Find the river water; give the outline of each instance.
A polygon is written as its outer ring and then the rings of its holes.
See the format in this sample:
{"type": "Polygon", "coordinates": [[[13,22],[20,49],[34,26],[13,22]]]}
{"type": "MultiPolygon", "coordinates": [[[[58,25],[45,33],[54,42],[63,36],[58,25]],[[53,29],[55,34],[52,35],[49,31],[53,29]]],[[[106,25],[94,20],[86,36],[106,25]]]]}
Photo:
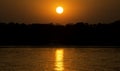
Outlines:
{"type": "Polygon", "coordinates": [[[21,46],[21,48],[12,48],[14,47],[6,48],[0,48],[0,71],[120,71],[120,48],[113,48],[115,47],[109,48],[94,48],[96,47],[84,48],[85,47],[81,48],[71,47],[70,48],[66,46],[67,47],[61,46],[57,47],[37,47],[37,48],[33,46],[34,47],[27,47],[21,46]]]}

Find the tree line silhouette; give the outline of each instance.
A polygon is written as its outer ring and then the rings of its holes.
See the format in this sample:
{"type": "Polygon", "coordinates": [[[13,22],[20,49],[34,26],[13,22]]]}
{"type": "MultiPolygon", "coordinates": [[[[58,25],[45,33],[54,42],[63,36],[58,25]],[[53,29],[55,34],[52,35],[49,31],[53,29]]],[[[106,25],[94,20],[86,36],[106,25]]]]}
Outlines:
{"type": "Polygon", "coordinates": [[[22,24],[16,23],[0,23],[0,45],[120,45],[120,20],[117,20],[117,21],[107,24],[100,23],[96,24],[91,24],[80,22],[75,24],[59,25],[55,25],[51,23],[47,24],[41,24],[37,23],[29,24],[20,23],[22,24]]]}

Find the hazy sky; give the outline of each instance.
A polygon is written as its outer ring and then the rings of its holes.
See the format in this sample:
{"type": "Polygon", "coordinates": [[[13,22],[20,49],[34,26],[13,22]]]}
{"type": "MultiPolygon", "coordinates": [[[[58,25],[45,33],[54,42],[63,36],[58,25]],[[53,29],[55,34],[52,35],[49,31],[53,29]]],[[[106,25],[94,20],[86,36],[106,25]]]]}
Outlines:
{"type": "Polygon", "coordinates": [[[120,0],[0,0],[0,22],[14,22],[35,23],[64,23],[62,24],[68,23],[85,22],[92,23],[103,22],[107,23],[108,22],[112,22],[112,21],[120,19],[120,0]],[[56,11],[55,12],[57,6],[58,6],[61,5],[64,9],[64,13],[60,15],[57,14],[56,11]]]}

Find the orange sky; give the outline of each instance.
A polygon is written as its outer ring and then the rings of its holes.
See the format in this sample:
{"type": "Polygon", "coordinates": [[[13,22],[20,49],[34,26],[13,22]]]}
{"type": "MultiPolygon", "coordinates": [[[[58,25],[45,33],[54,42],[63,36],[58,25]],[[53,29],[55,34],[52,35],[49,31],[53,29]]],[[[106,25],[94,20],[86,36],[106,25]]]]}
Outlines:
{"type": "Polygon", "coordinates": [[[0,0],[0,21],[3,22],[16,22],[33,23],[60,23],[64,24],[68,23],[85,22],[91,23],[104,22],[109,22],[120,19],[120,0],[0,0]],[[60,15],[57,14],[56,11],[55,12],[57,6],[59,6],[60,5],[64,7],[64,13],[60,15]]]}

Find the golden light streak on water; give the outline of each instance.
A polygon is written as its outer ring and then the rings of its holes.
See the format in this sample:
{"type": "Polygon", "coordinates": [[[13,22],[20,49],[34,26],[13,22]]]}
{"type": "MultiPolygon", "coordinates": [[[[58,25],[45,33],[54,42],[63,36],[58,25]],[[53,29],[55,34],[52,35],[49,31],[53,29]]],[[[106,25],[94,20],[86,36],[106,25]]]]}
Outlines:
{"type": "Polygon", "coordinates": [[[63,60],[64,56],[64,50],[62,49],[57,49],[55,55],[55,71],[63,71],[64,69],[64,58],[63,60]]]}

